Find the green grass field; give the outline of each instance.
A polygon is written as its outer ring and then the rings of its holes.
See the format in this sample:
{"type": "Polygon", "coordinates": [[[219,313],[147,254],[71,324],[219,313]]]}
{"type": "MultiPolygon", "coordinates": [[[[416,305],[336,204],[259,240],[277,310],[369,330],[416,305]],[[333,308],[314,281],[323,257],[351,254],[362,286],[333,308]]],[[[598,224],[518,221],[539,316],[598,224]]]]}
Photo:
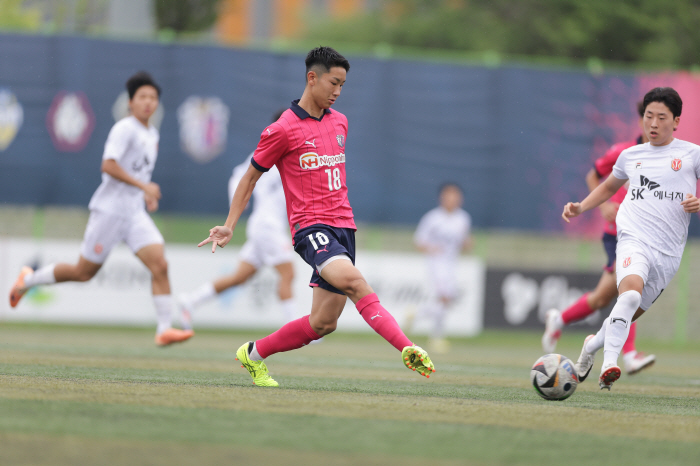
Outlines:
{"type": "MultiPolygon", "coordinates": [[[[398,353],[376,335],[332,334],[321,343],[267,359],[269,368],[282,387],[275,389],[254,387],[247,373],[235,362],[234,350],[244,341],[264,335],[260,332],[201,331],[188,343],[170,348],[155,348],[151,329],[108,328],[5,324],[0,325],[0,465],[142,464],[146,465],[201,464],[407,465],[496,464],[648,464],[681,465],[700,464],[700,345],[694,344],[680,348],[644,340],[638,344],[658,355],[657,365],[638,376],[621,378],[610,393],[598,390],[595,380],[582,384],[570,399],[560,403],[541,400],[529,384],[529,368],[540,354],[538,333],[486,332],[476,339],[456,340],[450,354],[433,357],[438,371],[429,381],[403,368],[398,353]]],[[[565,334],[558,351],[576,358],[583,335],[565,334]]]]}

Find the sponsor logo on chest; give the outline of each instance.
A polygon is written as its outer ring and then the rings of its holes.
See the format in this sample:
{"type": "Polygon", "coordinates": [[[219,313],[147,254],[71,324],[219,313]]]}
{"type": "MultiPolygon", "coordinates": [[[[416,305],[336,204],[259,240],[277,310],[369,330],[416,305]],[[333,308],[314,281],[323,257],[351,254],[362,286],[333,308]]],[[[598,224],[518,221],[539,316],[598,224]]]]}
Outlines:
{"type": "Polygon", "coordinates": [[[345,154],[341,153],[336,155],[319,155],[314,152],[308,152],[301,155],[299,160],[301,169],[308,170],[316,169],[325,166],[331,167],[336,165],[345,163],[345,154]]]}

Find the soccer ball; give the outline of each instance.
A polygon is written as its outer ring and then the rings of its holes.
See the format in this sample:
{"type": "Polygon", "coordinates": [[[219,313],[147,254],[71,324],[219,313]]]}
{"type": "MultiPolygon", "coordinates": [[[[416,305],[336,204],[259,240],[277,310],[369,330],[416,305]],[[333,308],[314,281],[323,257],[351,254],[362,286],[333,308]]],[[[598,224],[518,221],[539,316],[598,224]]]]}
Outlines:
{"type": "Polygon", "coordinates": [[[573,394],[578,384],[578,378],[576,370],[572,361],[564,356],[559,354],[548,354],[539,358],[532,367],[530,378],[533,385],[537,393],[543,398],[547,400],[554,400],[558,401],[565,400],[573,394]]]}

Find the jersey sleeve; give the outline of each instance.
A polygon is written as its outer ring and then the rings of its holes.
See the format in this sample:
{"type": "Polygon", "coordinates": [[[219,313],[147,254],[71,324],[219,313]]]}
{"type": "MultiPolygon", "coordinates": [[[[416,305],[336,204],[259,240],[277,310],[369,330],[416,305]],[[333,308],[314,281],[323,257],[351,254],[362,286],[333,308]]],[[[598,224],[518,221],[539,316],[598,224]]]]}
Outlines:
{"type": "Polygon", "coordinates": [[[421,219],[414,234],[414,244],[420,247],[429,245],[430,241],[430,232],[431,224],[432,212],[427,212],[421,219]]]}
{"type": "Polygon", "coordinates": [[[263,172],[267,172],[288,150],[288,139],[283,127],[279,123],[274,123],[264,129],[261,135],[260,140],[251,160],[252,165],[257,169],[263,172]]]}
{"type": "Polygon", "coordinates": [[[106,141],[103,156],[103,160],[113,159],[119,162],[126,152],[130,145],[132,133],[128,124],[124,121],[120,121],[113,126],[106,141]]]}
{"type": "Polygon", "coordinates": [[[695,174],[697,179],[700,179],[700,148],[695,148],[695,150],[693,154],[693,158],[695,174]]]}
{"type": "Polygon", "coordinates": [[[627,159],[627,150],[620,152],[620,154],[612,169],[612,176],[618,179],[622,180],[626,180],[629,178],[625,170],[625,166],[627,159]]]}

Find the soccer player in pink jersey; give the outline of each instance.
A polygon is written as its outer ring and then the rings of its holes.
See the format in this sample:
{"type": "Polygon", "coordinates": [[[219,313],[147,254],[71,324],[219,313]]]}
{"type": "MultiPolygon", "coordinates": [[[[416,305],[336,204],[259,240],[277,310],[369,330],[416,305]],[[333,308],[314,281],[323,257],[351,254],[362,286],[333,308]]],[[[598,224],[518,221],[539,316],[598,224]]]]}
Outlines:
{"type": "Polygon", "coordinates": [[[360,314],[373,329],[401,352],[404,365],[428,378],[435,369],[426,351],[412,343],[405,335],[392,315],[382,307],[376,294],[355,266],[355,225],[346,187],[345,152],[348,122],[344,115],[330,108],[340,95],[350,64],[344,57],[330,47],[319,47],[310,51],[306,58],[306,86],[300,99],[293,102],[277,121],[264,129],[250,166],[237,187],[225,225],[211,228],[210,236],[198,245],[212,244],[212,252],[228,243],[241,214],[250,198],[258,179],[274,165],[279,169],[285,193],[288,217],[295,250],[313,269],[310,285],[314,289],[311,314],[288,323],[270,335],[254,342],[247,342],[238,349],[236,355],[258,386],[279,386],[270,376],[263,360],[273,354],[298,349],[334,331],[348,297],[352,300],[360,314]]]}
{"type": "MultiPolygon", "coordinates": [[[[627,188],[623,186],[610,199],[599,206],[602,215],[606,221],[605,229],[602,240],[606,252],[608,256],[608,260],[598,284],[592,292],[584,294],[581,298],[562,312],[556,309],[549,310],[546,315],[545,331],[542,340],[543,350],[547,353],[553,353],[562,332],[563,327],[586,318],[597,310],[606,307],[617,295],[616,279],[614,266],[616,258],[617,235],[616,218],[618,210],[627,193],[627,188]]],[[[647,136],[643,133],[635,140],[627,141],[615,144],[609,148],[606,153],[595,161],[594,166],[588,173],[585,180],[591,192],[600,185],[603,179],[609,176],[621,152],[630,147],[648,142],[647,136]]],[[[628,337],[622,349],[624,365],[628,374],[635,374],[655,363],[655,355],[647,355],[636,351],[635,343],[636,335],[636,322],[631,324],[628,337]]],[[[638,102],[637,107],[640,129],[644,113],[642,102],[638,102]]]]}

